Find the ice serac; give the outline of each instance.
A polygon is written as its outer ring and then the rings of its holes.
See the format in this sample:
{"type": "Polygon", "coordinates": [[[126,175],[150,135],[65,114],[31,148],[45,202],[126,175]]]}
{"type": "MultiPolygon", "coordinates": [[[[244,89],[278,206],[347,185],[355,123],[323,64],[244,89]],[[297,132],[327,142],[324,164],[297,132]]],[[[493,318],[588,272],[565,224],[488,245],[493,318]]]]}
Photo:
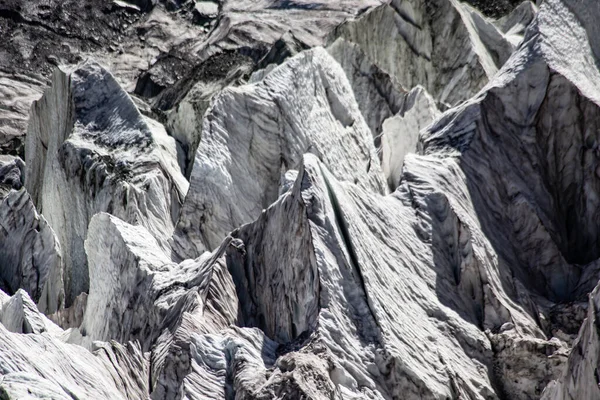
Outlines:
{"type": "Polygon", "coordinates": [[[258,83],[224,90],[214,100],[204,119],[201,142],[196,154],[189,190],[173,240],[174,253],[182,258],[195,258],[206,250],[214,249],[228,232],[254,219],[278,197],[280,179],[287,170],[297,168],[305,151],[317,154],[338,178],[354,182],[373,191],[383,193],[387,190],[370,131],[360,112],[347,79],[342,69],[323,48],[315,48],[301,53],[273,70],[258,83]]]}
{"type": "Polygon", "coordinates": [[[91,220],[85,246],[90,268],[90,292],[88,297],[86,310],[80,330],[89,340],[116,340],[122,343],[138,340],[144,351],[148,351],[162,331],[164,322],[168,313],[174,314],[171,308],[179,309],[175,304],[185,297],[201,290],[207,291],[214,273],[213,265],[219,257],[219,248],[214,255],[207,253],[195,260],[187,260],[180,264],[175,264],[161,251],[155,238],[143,226],[133,226],[107,213],[98,213],[91,220]]]}
{"type": "MultiPolygon", "coordinates": [[[[228,86],[237,86],[245,81],[250,74],[257,69],[263,69],[271,64],[277,65],[302,50],[325,44],[325,40],[330,31],[345,20],[352,19],[369,9],[382,4],[383,0],[356,0],[333,2],[327,0],[307,1],[253,1],[227,0],[220,3],[218,17],[212,20],[210,30],[205,40],[195,39],[184,41],[166,57],[150,67],[149,71],[141,76],[139,86],[144,86],[143,80],[154,75],[171,75],[169,62],[180,64],[182,59],[187,61],[189,71],[173,85],[160,93],[152,100],[154,105],[164,113],[168,130],[181,144],[186,156],[186,176],[190,175],[195,152],[200,140],[202,118],[213,96],[228,86]]],[[[196,2],[197,5],[216,5],[211,2],[196,2]]]]}
{"type": "Polygon", "coordinates": [[[382,398],[429,399],[451,397],[460,393],[472,399],[494,398],[491,365],[493,354],[489,341],[476,322],[476,312],[461,304],[443,305],[443,299],[460,298],[454,281],[436,274],[451,260],[436,260],[430,244],[419,238],[415,227],[418,223],[414,209],[396,196],[383,197],[350,183],[338,182],[314,155],[307,155],[294,187],[261,215],[258,220],[235,231],[228,256],[228,264],[240,299],[242,323],[259,328],[289,351],[276,365],[309,368],[303,373],[309,377],[303,390],[316,398],[329,398],[335,392],[345,398],[382,398]],[[312,357],[311,367],[306,367],[300,360],[305,357],[312,357]]]}
{"type": "MultiPolygon", "coordinates": [[[[218,250],[204,258],[202,271],[198,276],[200,285],[188,291],[173,304],[163,321],[161,332],[152,349],[151,360],[152,367],[150,379],[153,399],[172,399],[182,392],[187,394],[190,398],[227,398],[228,393],[236,392],[230,379],[235,368],[243,368],[243,363],[233,361],[233,356],[222,347],[228,347],[231,352],[239,351],[243,353],[245,346],[260,348],[268,339],[258,329],[250,335],[257,340],[250,343],[239,343],[232,340],[230,344],[219,343],[227,340],[226,336],[233,338],[244,335],[243,330],[235,329],[238,319],[238,301],[232,279],[226,267],[223,255],[230,238],[218,250]],[[217,365],[225,371],[214,372],[205,365],[217,365]],[[229,335],[223,332],[230,329],[234,331],[229,335]]],[[[253,350],[253,357],[257,357],[256,350],[253,350]]],[[[262,376],[266,367],[262,366],[262,376]]],[[[261,365],[257,360],[254,365],[261,365]]]]}
{"type": "MultiPolygon", "coordinates": [[[[154,238],[142,226],[133,226],[107,213],[99,213],[91,220],[86,243],[86,250],[90,264],[91,287],[85,314],[79,330],[82,336],[77,342],[89,348],[97,347],[96,340],[140,343],[138,351],[149,352],[149,367],[146,379],[146,395],[151,395],[153,399],[172,399],[182,392],[189,393],[190,398],[212,398],[209,379],[202,371],[204,348],[198,349],[195,335],[217,335],[238,322],[238,304],[232,279],[226,267],[223,255],[231,239],[226,239],[220,248],[195,260],[187,260],[177,266],[159,250],[154,238]]],[[[123,367],[121,372],[132,374],[137,370],[123,367]]],[[[223,385],[213,389],[220,393],[227,389],[223,385]]],[[[258,343],[243,343],[238,346],[258,346],[258,343]]],[[[263,341],[268,341],[261,332],[256,334],[263,341]]]]}
{"type": "MultiPolygon", "coordinates": [[[[481,289],[474,290],[474,296],[483,292],[484,328],[488,329],[502,391],[509,398],[539,397],[548,381],[563,376],[569,339],[555,333],[570,329],[558,318],[552,318],[555,310],[568,310],[567,304],[575,303],[592,290],[597,281],[598,239],[598,124],[600,113],[598,91],[600,74],[597,67],[599,38],[590,16],[600,12],[595,2],[550,0],[543,3],[521,46],[499,73],[479,95],[443,115],[421,135],[419,146],[421,156],[406,156],[403,176],[399,191],[407,194],[420,214],[425,207],[417,199],[422,198],[424,182],[431,186],[441,199],[438,205],[430,204],[430,216],[439,220],[451,209],[458,219],[460,228],[454,247],[462,248],[466,236],[473,239],[472,250],[485,249],[474,259],[480,271],[481,289]],[[494,313],[489,311],[490,305],[498,307],[494,313]]],[[[464,285],[465,275],[473,277],[461,260],[464,254],[457,259],[457,284],[464,285]]],[[[432,230],[433,240],[449,240],[442,225],[432,230]]]]}
{"type": "Polygon", "coordinates": [[[403,105],[397,114],[383,121],[379,152],[383,170],[389,186],[392,191],[398,187],[402,173],[404,159],[407,154],[416,152],[420,132],[431,124],[440,114],[432,97],[422,87],[417,86],[407,94],[403,105]]]}
{"type": "Polygon", "coordinates": [[[153,329],[163,316],[153,307],[157,291],[152,291],[155,274],[166,268],[170,261],[161,251],[156,239],[142,226],[132,226],[109,214],[99,213],[94,216],[90,222],[85,247],[89,264],[90,284],[86,309],[80,330],[84,336],[92,340],[114,340],[121,342],[137,339],[142,339],[144,344],[152,340],[153,329]]]}
{"type": "Polygon", "coordinates": [[[514,50],[514,45],[508,41],[500,30],[477,11],[469,6],[454,0],[436,0],[432,1],[410,0],[395,0],[370,10],[359,18],[340,25],[330,34],[330,42],[340,37],[357,44],[377,66],[394,78],[403,88],[410,89],[420,84],[441,104],[453,106],[469,98],[478,92],[498,70],[514,50]]]}
{"type": "Polygon", "coordinates": [[[333,387],[345,398],[395,398],[418,399],[456,397],[475,399],[510,397],[516,399],[538,397],[547,382],[560,376],[566,360],[566,346],[557,339],[548,340],[540,324],[540,311],[532,299],[543,301],[510,274],[505,264],[501,262],[473,215],[468,186],[455,160],[421,155],[408,156],[404,180],[395,194],[385,197],[365,190],[351,183],[338,182],[313,155],[307,155],[295,185],[255,221],[234,232],[227,260],[240,303],[242,324],[259,328],[290,351],[286,356],[294,366],[294,357],[317,357],[311,364],[324,366],[303,372],[316,382],[318,396],[329,397],[328,387],[333,387]]]}
{"type": "MultiPolygon", "coordinates": [[[[176,398],[183,391],[193,398],[204,398],[211,393],[206,388],[209,376],[202,370],[208,350],[203,344],[206,335],[218,337],[223,343],[220,349],[236,355],[236,374],[243,380],[256,374],[255,367],[262,364],[261,376],[266,379],[265,361],[269,366],[274,362],[276,345],[257,330],[229,328],[237,322],[238,306],[234,285],[223,258],[229,239],[213,254],[207,253],[196,260],[187,260],[179,265],[172,263],[159,249],[156,240],[142,226],[134,226],[106,213],[98,213],[91,219],[86,249],[90,264],[91,287],[83,322],[79,328],[64,331],[41,314],[24,290],[20,290],[11,297],[0,291],[0,363],[2,375],[0,393],[11,398],[21,398],[25,392],[36,398],[88,398],[111,399],[176,398]],[[269,356],[264,362],[261,353],[270,342],[269,356]]],[[[227,389],[224,385],[218,388],[219,394],[227,389]]],[[[240,390],[246,383],[239,383],[240,390]]]]}
{"type": "Polygon", "coordinates": [[[146,397],[147,377],[147,362],[137,346],[133,344],[121,345],[115,342],[109,343],[97,343],[98,349],[93,353],[79,346],[67,343],[54,335],[46,334],[24,334],[10,332],[0,323],[0,364],[2,368],[2,377],[0,381],[0,395],[7,399],[36,398],[70,399],[75,398],[116,399],[138,399],[146,397]]]}
{"type": "Polygon", "coordinates": [[[42,311],[50,313],[54,312],[64,304],[64,296],[62,274],[62,253],[56,235],[43,216],[38,213],[29,194],[23,186],[23,178],[25,166],[21,158],[9,156],[0,156],[0,228],[0,285],[0,289],[10,294],[14,294],[20,289],[24,289],[39,306],[42,311]]]}
{"type": "MultiPolygon", "coordinates": [[[[399,188],[393,196],[371,200],[357,188],[339,190],[349,184],[332,184],[331,204],[346,251],[361,273],[364,297],[381,338],[377,344],[395,367],[400,381],[375,380],[382,388],[418,398],[463,394],[467,397],[538,398],[548,382],[561,376],[566,366],[566,342],[552,335],[560,324],[551,314],[565,302],[575,301],[592,288],[594,273],[583,272],[582,264],[594,269],[597,256],[596,206],[597,98],[598,73],[595,63],[593,25],[586,26],[582,5],[551,1],[544,4],[522,47],[480,95],[442,116],[423,133],[417,147],[420,154],[406,156],[399,188]],[[412,350],[394,340],[416,334],[413,343],[422,343],[418,337],[429,337],[442,351],[433,358],[427,349],[412,350]],[[388,283],[403,300],[400,312],[389,303],[388,283]],[[575,41],[579,49],[567,60],[562,56],[575,41]],[[402,266],[412,266],[410,277],[400,276],[402,266]],[[400,320],[421,333],[404,332],[400,320]],[[564,37],[565,20],[574,37],[564,37]],[[410,312],[426,314],[416,321],[410,312]],[[445,332],[439,340],[435,329],[445,332]],[[361,225],[359,215],[369,221],[361,225]],[[369,205],[355,205],[358,199],[369,205]],[[445,322],[453,328],[441,329],[445,322]]],[[[278,341],[287,342],[305,330],[319,332],[326,324],[313,310],[315,295],[323,296],[325,289],[345,287],[342,283],[328,285],[322,269],[318,269],[319,285],[312,284],[315,269],[306,253],[299,252],[301,225],[293,217],[277,217],[282,208],[295,215],[294,204],[286,195],[255,222],[234,233],[240,257],[232,273],[248,324],[259,327],[278,341]],[[272,248],[285,249],[297,263],[272,253],[272,248]],[[286,227],[272,228],[268,221],[285,220],[286,227]],[[275,275],[282,284],[264,290],[275,275]],[[295,233],[294,245],[286,241],[290,229],[295,233]],[[295,305],[306,304],[299,313],[295,305]],[[287,287],[288,279],[296,284],[287,287]]],[[[308,219],[318,209],[317,200],[328,196],[309,195],[308,219]]],[[[328,302],[319,300],[318,305],[333,304],[333,295],[326,291],[328,302]]],[[[345,321],[334,321],[335,328],[353,326],[345,321]]],[[[331,337],[352,338],[351,333],[337,333],[331,337]]],[[[298,180],[308,177],[306,165],[298,180]]],[[[349,357],[338,351],[338,357],[348,361],[349,357]]],[[[315,250],[321,257],[326,251],[315,250]]]]}
{"type": "MultiPolygon", "coordinates": [[[[141,364],[146,370],[144,393],[154,399],[173,399],[183,392],[191,398],[218,398],[217,393],[224,393],[226,385],[217,386],[203,370],[202,356],[209,349],[199,348],[196,336],[219,335],[237,322],[238,305],[233,282],[226,267],[223,255],[229,240],[213,253],[207,253],[195,260],[187,260],[179,265],[171,262],[159,249],[154,238],[142,226],[133,226],[107,213],[99,213],[91,220],[86,243],[86,250],[90,264],[91,287],[85,314],[79,330],[83,336],[76,341],[89,348],[97,347],[96,340],[112,341],[140,343],[137,352],[148,352],[148,363],[141,364]]],[[[124,366],[115,370],[115,376],[125,373],[133,374],[137,369],[124,366]]],[[[256,346],[260,343],[242,343],[236,346],[232,341],[233,350],[243,346],[256,346]]],[[[263,334],[257,332],[253,334],[266,342],[263,334]]]]}
{"type": "Polygon", "coordinates": [[[32,108],[26,144],[27,162],[26,186],[36,206],[56,232],[63,251],[66,306],[72,305],[75,297],[89,288],[88,270],[83,244],[91,217],[98,212],[106,211],[134,224],[142,225],[154,236],[163,250],[168,251],[167,239],[171,236],[188,185],[177,164],[176,144],[160,124],[141,115],[129,96],[118,84],[110,73],[94,61],[88,61],[69,71],[55,70],[52,85],[32,108]]]}
{"type": "Polygon", "coordinates": [[[600,286],[597,286],[590,295],[587,317],[582,325],[577,339],[573,346],[568,362],[563,374],[559,378],[548,385],[541,398],[543,400],[593,399],[600,397],[600,382],[598,371],[600,364],[600,324],[598,320],[600,307],[599,298],[600,286]]]}
{"type": "MultiPolygon", "coordinates": [[[[55,72],[52,85],[32,109],[26,148],[27,166],[18,158],[0,156],[0,398],[201,400],[342,399],[595,400],[600,397],[600,287],[600,27],[600,6],[595,0],[546,0],[538,7],[526,2],[500,20],[486,19],[469,5],[453,0],[393,0],[372,9],[379,1],[258,1],[188,2],[110,2],[107,20],[122,21],[122,11],[137,15],[130,31],[149,40],[148,57],[166,33],[164,49],[175,49],[139,78],[139,94],[156,97],[151,105],[130,98],[105,69],[93,62],[55,72]],[[196,29],[174,26],[167,7],[181,18],[193,13],[196,29]],[[169,127],[170,137],[159,124],[142,115],[156,115],[169,127]],[[172,78],[192,69],[177,85],[172,78]]],[[[28,12],[11,12],[14,0],[0,7],[0,22],[40,27],[28,12]]],[[[140,57],[115,56],[110,63],[130,79],[140,57]]],[[[33,91],[6,86],[7,99],[32,96],[33,91]]],[[[0,113],[0,125],[6,113],[22,113],[22,103],[0,113]]]]}
{"type": "MultiPolygon", "coordinates": [[[[579,280],[585,265],[598,259],[597,245],[599,236],[596,222],[600,211],[598,199],[598,165],[597,136],[600,111],[597,90],[600,80],[593,50],[598,40],[591,27],[586,35],[586,22],[577,15],[584,3],[555,0],[544,3],[522,46],[499,74],[479,96],[443,116],[424,134],[422,148],[425,155],[455,155],[459,160],[474,206],[471,213],[478,216],[484,232],[498,253],[499,259],[511,266],[512,273],[529,288],[554,301],[572,301],[584,289],[579,280]],[[565,48],[570,48],[577,42],[576,50],[567,58],[563,57],[565,48]],[[566,27],[573,34],[564,36],[566,27]]],[[[594,282],[588,281],[587,292],[593,288],[594,282]]]]}
{"type": "Polygon", "coordinates": [[[403,164],[404,156],[417,150],[417,143],[420,130],[432,123],[439,114],[435,101],[420,84],[408,91],[401,87],[394,78],[382,70],[368,58],[359,45],[348,41],[341,37],[327,47],[327,51],[339,62],[347,77],[360,110],[372,133],[384,174],[392,191],[398,186],[403,164]]]}
{"type": "Polygon", "coordinates": [[[511,13],[493,22],[513,45],[517,46],[521,43],[524,37],[526,29],[532,22],[537,12],[537,7],[532,1],[523,1],[520,5],[515,8],[511,13]]]}
{"type": "Polygon", "coordinates": [[[328,398],[330,386],[344,398],[393,398],[418,399],[463,397],[473,399],[501,398],[507,392],[515,399],[538,395],[548,381],[558,376],[565,361],[565,348],[560,342],[547,340],[531,310],[531,294],[516,282],[511,289],[503,285],[504,273],[500,271],[492,250],[476,221],[463,213],[469,205],[467,185],[462,181],[458,166],[449,161],[414,155],[406,157],[410,167],[401,186],[394,194],[384,197],[350,183],[338,181],[314,155],[306,155],[295,185],[255,221],[234,231],[227,260],[240,302],[242,324],[259,328],[289,351],[285,356],[292,366],[295,358],[312,357],[314,368],[304,372],[317,386],[315,397],[328,398]],[[442,194],[440,184],[451,181],[452,189],[442,194]],[[448,169],[454,176],[442,176],[448,169]]]}
{"type": "Polygon", "coordinates": [[[340,64],[348,79],[360,110],[375,139],[375,146],[379,147],[379,137],[381,133],[383,121],[399,112],[403,105],[407,92],[401,87],[388,75],[371,62],[363,51],[357,44],[346,41],[342,38],[338,38],[334,43],[327,47],[327,50],[336,61],[340,64]]]}
{"type": "Polygon", "coordinates": [[[19,289],[13,296],[6,300],[6,302],[0,306],[0,321],[9,331],[17,333],[29,333],[40,334],[44,331],[54,335],[62,334],[62,329],[57,326],[44,315],[39,312],[35,304],[23,289],[19,289]]]}

